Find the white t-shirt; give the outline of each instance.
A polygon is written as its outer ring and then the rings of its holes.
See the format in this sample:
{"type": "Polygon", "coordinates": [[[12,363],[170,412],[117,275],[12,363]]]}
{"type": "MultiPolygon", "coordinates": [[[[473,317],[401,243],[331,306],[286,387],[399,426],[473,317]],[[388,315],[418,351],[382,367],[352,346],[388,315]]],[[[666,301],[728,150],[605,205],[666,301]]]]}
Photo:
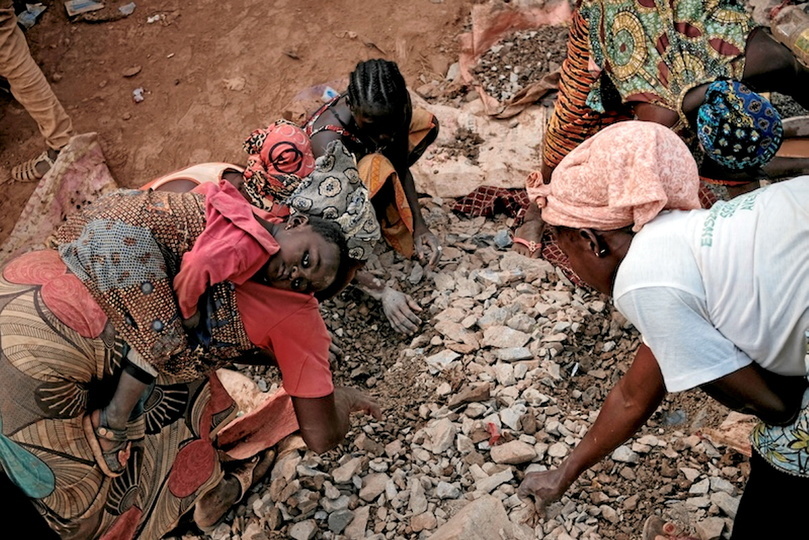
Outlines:
{"type": "Polygon", "coordinates": [[[809,324],[809,175],[768,186],[715,205],[709,210],[663,212],[637,234],[617,272],[613,295],[617,309],[638,329],[658,360],[668,391],[682,391],[717,379],[754,362],[773,372],[784,375],[807,375],[806,336],[809,324]]]}

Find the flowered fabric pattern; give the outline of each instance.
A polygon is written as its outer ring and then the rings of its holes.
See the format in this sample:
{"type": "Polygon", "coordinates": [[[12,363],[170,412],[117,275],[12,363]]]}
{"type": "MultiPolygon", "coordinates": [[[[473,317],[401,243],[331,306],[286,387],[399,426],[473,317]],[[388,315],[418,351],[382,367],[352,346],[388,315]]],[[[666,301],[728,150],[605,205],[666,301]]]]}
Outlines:
{"type": "Polygon", "coordinates": [[[700,144],[709,158],[730,169],[739,170],[762,167],[774,157],[782,142],[783,130],[780,114],[765,97],[752,91],[739,81],[722,80],[712,83],[707,89],[704,101],[698,110],[697,123],[697,133],[700,144]]]}
{"type": "Polygon", "coordinates": [[[271,213],[277,203],[290,196],[302,179],[310,174],[314,169],[315,161],[309,136],[299,127],[283,119],[270,124],[267,128],[254,130],[244,143],[243,148],[249,156],[247,166],[243,174],[245,180],[243,189],[252,205],[271,213]]]}
{"type": "Polygon", "coordinates": [[[684,142],[670,129],[654,122],[626,121],[609,126],[586,141],[565,157],[553,173],[550,183],[535,188],[545,194],[537,196],[537,203],[542,210],[542,219],[552,225],[576,228],[592,228],[604,231],[615,230],[632,225],[636,233],[664,209],[688,210],[700,208],[699,192],[700,182],[696,163],[684,142]]]}
{"type": "Polygon", "coordinates": [[[360,261],[367,260],[381,236],[380,229],[370,198],[369,192],[359,175],[355,158],[337,139],[328,144],[325,154],[317,159],[314,171],[302,181],[290,198],[284,201],[292,210],[334,221],[339,225],[347,241],[350,258],[360,261]]]}
{"type": "Polygon", "coordinates": [[[98,468],[81,423],[86,411],[98,408],[117,386],[117,375],[127,348],[86,288],[68,270],[54,250],[31,252],[10,261],[0,272],[0,380],[7,398],[0,400],[0,463],[9,478],[27,494],[52,528],[63,537],[102,538],[163,538],[206,491],[219,482],[223,474],[211,439],[236,413],[236,406],[215,376],[186,385],[161,374],[136,408],[128,426],[129,438],[134,442],[124,475],[110,479],[98,468]]]}
{"type": "Polygon", "coordinates": [[[774,467],[787,473],[803,477],[809,478],[809,389],[804,394],[802,405],[802,410],[795,422],[787,426],[772,426],[759,421],[751,435],[752,448],[774,467]]]}
{"type": "MultiPolygon", "coordinates": [[[[733,3],[721,0],[583,0],[580,9],[589,26],[592,61],[607,73],[624,102],[634,101],[649,102],[681,114],[682,99],[687,91],[695,86],[721,78],[741,79],[744,68],[744,53],[747,37],[755,25],[742,3],[733,3]]],[[[601,86],[597,83],[593,88],[588,99],[588,105],[598,111],[603,111],[601,86]]]]}
{"type": "Polygon", "coordinates": [[[185,382],[203,378],[216,369],[229,364],[238,356],[255,349],[246,334],[237,308],[233,283],[223,282],[210,287],[205,295],[200,326],[188,335],[184,329],[172,283],[179,270],[182,255],[190,250],[205,226],[205,202],[201,195],[190,193],[173,193],[158,191],[120,190],[101,197],[84,210],[72,215],[56,235],[60,254],[67,267],[79,278],[125,341],[156,369],[185,382]]]}

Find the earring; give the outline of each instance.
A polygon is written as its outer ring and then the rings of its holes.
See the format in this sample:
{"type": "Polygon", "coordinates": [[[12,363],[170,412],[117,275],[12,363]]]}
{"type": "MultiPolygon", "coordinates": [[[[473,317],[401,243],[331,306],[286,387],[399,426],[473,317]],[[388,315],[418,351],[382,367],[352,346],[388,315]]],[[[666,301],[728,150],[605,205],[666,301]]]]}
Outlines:
{"type": "Polygon", "coordinates": [[[605,248],[601,248],[597,253],[597,257],[604,257],[607,253],[607,249],[605,248]]]}

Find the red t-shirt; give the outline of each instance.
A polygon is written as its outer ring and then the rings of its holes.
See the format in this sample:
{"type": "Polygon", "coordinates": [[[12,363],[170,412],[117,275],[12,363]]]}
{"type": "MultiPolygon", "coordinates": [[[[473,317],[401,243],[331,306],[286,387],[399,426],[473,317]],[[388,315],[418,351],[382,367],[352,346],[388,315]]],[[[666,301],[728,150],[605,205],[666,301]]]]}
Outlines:
{"type": "MultiPolygon", "coordinates": [[[[183,255],[180,270],[173,282],[182,316],[187,319],[196,312],[200,296],[212,285],[225,281],[240,285],[255,275],[273,254],[278,252],[279,246],[270,233],[256,219],[255,210],[233,185],[222,179],[218,184],[206,183],[193,190],[206,196],[206,224],[204,230],[197,239],[192,249],[183,255]]],[[[263,212],[261,218],[273,222],[280,222],[277,218],[270,218],[263,212]]]]}
{"type": "Polygon", "coordinates": [[[329,395],[334,391],[328,356],[330,343],[330,337],[320,312],[317,300],[311,295],[269,287],[253,281],[247,281],[236,287],[236,301],[245,329],[250,340],[255,346],[273,351],[282,376],[284,389],[292,396],[303,398],[317,398],[329,395]]]}

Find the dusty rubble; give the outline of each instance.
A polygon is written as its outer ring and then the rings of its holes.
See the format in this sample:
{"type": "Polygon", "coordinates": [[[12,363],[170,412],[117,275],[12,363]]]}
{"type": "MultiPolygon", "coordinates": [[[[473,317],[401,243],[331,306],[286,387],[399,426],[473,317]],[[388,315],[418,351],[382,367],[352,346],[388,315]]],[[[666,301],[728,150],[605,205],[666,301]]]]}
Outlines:
{"type": "MultiPolygon", "coordinates": [[[[225,519],[209,537],[217,540],[407,538],[440,540],[497,538],[493,531],[502,531],[503,538],[576,539],[637,539],[645,518],[655,513],[675,518],[705,538],[718,538],[731,524],[747,469],[745,456],[732,448],[712,443],[699,429],[719,426],[727,411],[697,392],[671,396],[649,424],[637,436],[584,476],[536,529],[524,523],[527,509],[515,492],[525,472],[551,467],[568,454],[593,420],[608,390],[627,366],[637,342],[636,334],[600,295],[575,287],[544,260],[530,260],[494,245],[511,222],[503,216],[490,220],[453,215],[446,201],[426,199],[426,220],[447,246],[439,270],[432,272],[389,251],[381,253],[377,269],[387,268],[392,283],[416,297],[424,308],[422,333],[409,339],[393,334],[378,305],[353,289],[324,305],[324,316],[345,351],[334,375],[338,384],[356,384],[376,395],[385,408],[385,421],[369,423],[358,417],[345,445],[321,457],[305,450],[298,439],[282,450],[270,474],[225,519]]],[[[277,383],[275,372],[251,368],[250,374],[265,390],[277,383]]],[[[205,537],[188,528],[177,535],[186,539],[205,537]]]]}
{"type": "Polygon", "coordinates": [[[473,71],[474,77],[487,93],[501,102],[507,102],[527,86],[540,81],[547,74],[558,70],[566,55],[566,46],[568,31],[567,26],[547,26],[542,28],[514,32],[495,44],[484,54],[480,57],[473,71]]]}

